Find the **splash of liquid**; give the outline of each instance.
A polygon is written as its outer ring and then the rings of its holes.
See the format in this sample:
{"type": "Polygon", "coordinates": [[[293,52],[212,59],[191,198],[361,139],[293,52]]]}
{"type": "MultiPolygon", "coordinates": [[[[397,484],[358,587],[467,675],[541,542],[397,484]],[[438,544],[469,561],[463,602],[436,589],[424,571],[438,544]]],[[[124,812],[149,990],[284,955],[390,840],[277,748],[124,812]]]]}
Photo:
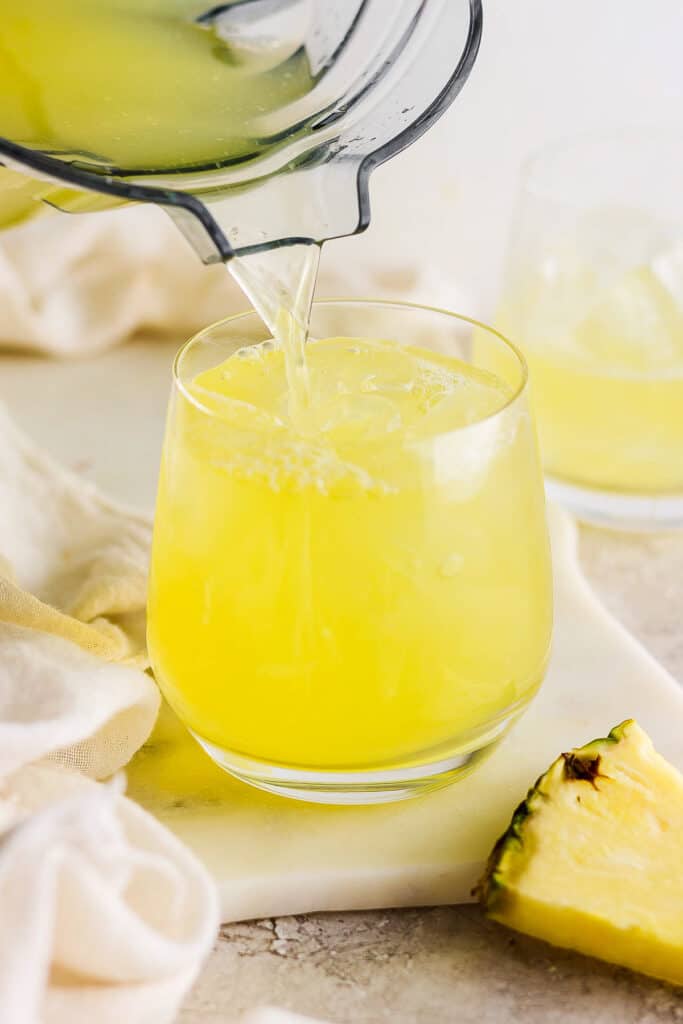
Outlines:
{"type": "Polygon", "coordinates": [[[308,338],[311,308],[319,264],[320,250],[319,245],[299,243],[235,258],[228,264],[230,272],[270,331],[273,337],[281,346],[284,353],[292,422],[303,426],[311,400],[309,373],[306,360],[306,342],[308,338]]]}

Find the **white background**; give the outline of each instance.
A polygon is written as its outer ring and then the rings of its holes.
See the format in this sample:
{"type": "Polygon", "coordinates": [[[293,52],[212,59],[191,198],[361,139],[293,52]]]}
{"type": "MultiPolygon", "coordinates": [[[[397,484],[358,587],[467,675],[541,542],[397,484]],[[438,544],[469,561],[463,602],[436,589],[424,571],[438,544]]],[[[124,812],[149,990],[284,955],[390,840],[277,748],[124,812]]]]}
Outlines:
{"type": "MultiPolygon", "coordinates": [[[[683,0],[484,0],[484,30],[482,46],[471,77],[447,114],[422,140],[376,172],[372,181],[373,221],[366,235],[326,246],[325,266],[347,267],[354,292],[377,292],[380,279],[373,275],[374,268],[421,270],[410,296],[485,317],[490,316],[496,300],[520,165],[531,150],[577,133],[627,127],[664,126],[683,133],[683,0]]],[[[387,283],[387,290],[400,291],[395,281],[387,283]]]]}

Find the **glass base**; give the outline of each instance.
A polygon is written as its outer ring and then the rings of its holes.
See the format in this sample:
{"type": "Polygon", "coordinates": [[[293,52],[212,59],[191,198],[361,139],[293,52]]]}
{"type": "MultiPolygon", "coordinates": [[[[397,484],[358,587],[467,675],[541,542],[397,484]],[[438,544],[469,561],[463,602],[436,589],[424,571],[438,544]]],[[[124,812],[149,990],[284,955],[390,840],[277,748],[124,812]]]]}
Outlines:
{"type": "Polygon", "coordinates": [[[594,490],[546,475],[546,490],[549,498],[564,506],[580,520],[598,526],[622,531],[651,532],[683,529],[683,495],[651,495],[621,494],[610,491],[594,490]]]}
{"type": "Polygon", "coordinates": [[[439,748],[440,757],[416,764],[379,770],[327,770],[299,769],[270,764],[222,749],[193,732],[195,738],[216,764],[244,783],[277,795],[307,802],[342,805],[366,805],[392,802],[419,796],[444,787],[468,775],[497,745],[526,705],[526,700],[523,706],[517,706],[503,719],[477,738],[476,745],[453,747],[452,752],[443,757],[444,746],[439,748]]]}

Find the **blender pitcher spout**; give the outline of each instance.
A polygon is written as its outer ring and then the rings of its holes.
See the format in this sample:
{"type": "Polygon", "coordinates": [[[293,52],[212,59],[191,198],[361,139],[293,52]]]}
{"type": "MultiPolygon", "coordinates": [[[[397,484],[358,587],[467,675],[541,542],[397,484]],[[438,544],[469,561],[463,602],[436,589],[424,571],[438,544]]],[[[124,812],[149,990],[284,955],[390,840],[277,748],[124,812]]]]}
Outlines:
{"type": "MultiPolygon", "coordinates": [[[[481,0],[396,0],[389,17],[384,0],[349,0],[319,4],[303,0],[242,0],[197,11],[197,0],[186,0],[195,17],[178,22],[206,52],[205,60],[219,63],[207,68],[207,74],[226,74],[236,90],[244,74],[251,90],[265,74],[270,105],[253,104],[248,117],[225,131],[225,153],[203,161],[159,161],[159,138],[154,139],[155,162],[141,167],[142,149],[121,148],[120,139],[99,136],[99,149],[87,134],[34,145],[3,137],[3,115],[0,110],[0,163],[36,181],[38,202],[72,214],[137,202],[158,204],[170,215],[204,263],[228,262],[231,257],[290,244],[315,243],[363,231],[370,222],[369,178],[373,169],[419,138],[455,99],[473,67],[483,30],[481,0]],[[136,166],[121,165],[121,158],[134,152],[136,166]]],[[[163,107],[174,139],[182,139],[192,126],[175,122],[163,107]]],[[[214,149],[222,144],[219,130],[209,139],[214,149]]],[[[216,93],[215,103],[226,98],[216,93]]]]}

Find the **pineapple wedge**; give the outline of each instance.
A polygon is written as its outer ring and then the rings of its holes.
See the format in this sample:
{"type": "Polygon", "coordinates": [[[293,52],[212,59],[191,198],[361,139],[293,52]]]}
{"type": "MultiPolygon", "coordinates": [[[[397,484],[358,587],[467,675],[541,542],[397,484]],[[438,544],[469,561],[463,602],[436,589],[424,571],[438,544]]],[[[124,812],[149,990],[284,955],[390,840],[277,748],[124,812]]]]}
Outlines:
{"type": "Polygon", "coordinates": [[[683,776],[656,752],[649,738],[634,720],[627,720],[603,738],[559,757],[539,780],[516,811],[508,829],[493,849],[484,877],[475,891],[489,916],[522,932],[683,986],[683,776]]]}

